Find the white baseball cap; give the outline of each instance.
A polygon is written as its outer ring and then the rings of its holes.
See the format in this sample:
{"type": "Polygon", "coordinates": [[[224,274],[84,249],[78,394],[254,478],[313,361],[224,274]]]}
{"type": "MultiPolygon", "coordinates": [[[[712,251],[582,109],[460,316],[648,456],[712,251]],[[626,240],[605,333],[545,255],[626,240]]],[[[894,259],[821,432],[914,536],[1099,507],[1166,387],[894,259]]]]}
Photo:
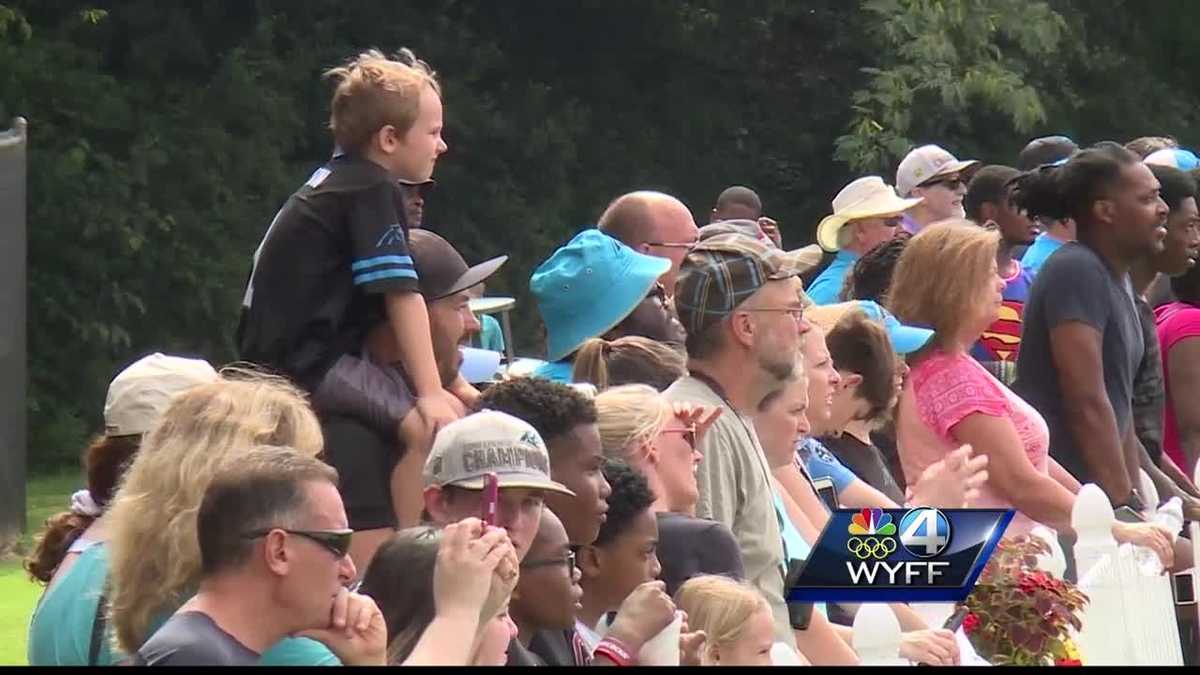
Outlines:
{"type": "Polygon", "coordinates": [[[924,200],[922,198],[906,199],[900,198],[892,187],[884,183],[883,178],[876,176],[867,176],[852,181],[839,192],[832,202],[833,214],[824,218],[817,227],[817,242],[824,249],[830,251],[838,251],[837,236],[839,231],[847,222],[867,218],[876,218],[900,214],[924,200]]]}
{"type": "Polygon", "coordinates": [[[551,479],[549,456],[543,440],[534,427],[522,420],[502,412],[485,410],[452,422],[441,429],[436,436],[423,470],[423,485],[453,486],[471,490],[483,490],[486,474],[496,473],[499,488],[525,488],[545,490],[575,496],[572,491],[551,479]]]}
{"type": "Polygon", "coordinates": [[[121,371],[109,385],[104,410],[105,434],[110,437],[144,434],[152,428],[171,403],[175,396],[196,386],[216,381],[220,376],[207,361],[166,355],[156,352],[140,359],[121,371]]]}
{"type": "Polygon", "coordinates": [[[896,188],[901,196],[907,197],[913,189],[937,177],[955,174],[980,165],[979,160],[959,160],[946,150],[936,145],[926,145],[917,148],[908,153],[900,163],[897,171],[896,188]]]}

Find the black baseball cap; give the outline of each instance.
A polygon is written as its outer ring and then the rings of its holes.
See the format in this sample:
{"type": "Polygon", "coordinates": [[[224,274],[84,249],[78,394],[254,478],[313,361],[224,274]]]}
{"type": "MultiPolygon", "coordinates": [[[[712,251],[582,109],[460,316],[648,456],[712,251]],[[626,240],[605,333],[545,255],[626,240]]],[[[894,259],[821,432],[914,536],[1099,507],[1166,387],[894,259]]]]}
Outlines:
{"type": "Polygon", "coordinates": [[[1057,163],[1069,157],[1079,150],[1079,146],[1071,139],[1065,136],[1058,135],[1037,138],[1029,142],[1018,154],[1016,168],[1022,171],[1028,171],[1044,165],[1057,163]]]}
{"type": "Polygon", "coordinates": [[[507,260],[508,256],[500,256],[470,267],[452,245],[442,237],[428,230],[413,229],[409,231],[409,249],[417,271],[419,288],[427,301],[437,300],[463,291],[482,283],[499,269],[507,260]]]}

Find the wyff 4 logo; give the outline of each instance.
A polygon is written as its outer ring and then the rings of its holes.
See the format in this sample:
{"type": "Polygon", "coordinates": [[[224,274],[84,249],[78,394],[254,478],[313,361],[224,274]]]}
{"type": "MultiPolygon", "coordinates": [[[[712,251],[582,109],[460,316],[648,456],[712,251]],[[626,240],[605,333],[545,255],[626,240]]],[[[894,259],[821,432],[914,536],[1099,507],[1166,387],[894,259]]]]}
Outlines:
{"type": "MultiPolygon", "coordinates": [[[[847,550],[858,560],[845,560],[850,579],[856,584],[874,584],[881,573],[886,575],[890,584],[896,584],[899,575],[909,584],[924,577],[930,585],[949,568],[950,562],[926,560],[898,560],[890,563],[887,559],[899,549],[896,538],[897,527],[892,521],[892,516],[878,508],[865,509],[854,515],[848,528],[847,550]]],[[[917,558],[933,558],[946,550],[950,541],[950,524],[945,515],[933,508],[917,508],[909,511],[901,518],[899,532],[900,546],[917,558]]]]}
{"type": "Polygon", "coordinates": [[[928,507],[917,507],[909,509],[841,509],[833,512],[815,547],[792,583],[789,600],[861,602],[959,601],[966,598],[1012,517],[1012,511],[972,509],[939,509],[928,507]]]}

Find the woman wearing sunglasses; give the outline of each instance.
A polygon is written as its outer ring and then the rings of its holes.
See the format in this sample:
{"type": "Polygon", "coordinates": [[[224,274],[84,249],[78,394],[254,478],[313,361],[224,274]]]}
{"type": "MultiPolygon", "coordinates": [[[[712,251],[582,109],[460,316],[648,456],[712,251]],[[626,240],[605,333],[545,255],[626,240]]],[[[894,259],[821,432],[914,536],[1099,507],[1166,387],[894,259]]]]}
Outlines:
{"type": "Polygon", "coordinates": [[[606,456],[624,461],[645,476],[656,498],[652,508],[657,513],[661,570],[660,579],[666,582],[666,592],[672,595],[684,581],[698,574],[722,574],[741,579],[745,574],[736,540],[728,528],[717,522],[693,517],[699,497],[695,471],[703,456],[697,451],[698,440],[721,412],[687,406],[676,408],[651,386],[634,384],[614,387],[598,394],[596,402],[602,446],[606,456]]]}

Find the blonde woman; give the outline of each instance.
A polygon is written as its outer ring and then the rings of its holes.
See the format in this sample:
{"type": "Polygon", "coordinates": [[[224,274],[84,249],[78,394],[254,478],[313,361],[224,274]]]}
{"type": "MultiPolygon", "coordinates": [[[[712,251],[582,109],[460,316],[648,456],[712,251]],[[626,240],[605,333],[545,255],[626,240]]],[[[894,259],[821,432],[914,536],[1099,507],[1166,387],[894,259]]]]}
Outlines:
{"type": "Polygon", "coordinates": [[[706,638],[701,657],[701,666],[772,666],[771,651],[774,641],[773,613],[765,597],[754,587],[746,582],[715,575],[701,575],[693,578],[684,583],[675,595],[676,606],[687,613],[689,626],[693,630],[704,631],[706,638]]]}
{"type": "Polygon", "coordinates": [[[703,408],[675,407],[653,388],[646,385],[634,384],[614,387],[598,394],[595,400],[602,447],[606,456],[624,461],[645,477],[655,497],[652,507],[658,520],[660,560],[663,568],[659,578],[666,582],[668,594],[672,594],[687,579],[697,574],[727,574],[740,579],[745,573],[736,540],[725,525],[713,521],[693,517],[699,496],[695,470],[703,459],[697,448],[699,439],[720,413],[720,409],[710,412],[703,408]]]}
{"type": "MultiPolygon", "coordinates": [[[[216,472],[237,464],[244,454],[259,445],[289,446],[306,455],[317,456],[323,444],[318,423],[301,393],[281,379],[226,369],[218,381],[192,389],[176,398],[144,440],[109,509],[110,542],[89,548],[47,594],[31,624],[31,640],[40,633],[51,639],[52,665],[112,665],[137,649],[195,590],[201,573],[195,518],[205,491],[216,472]]],[[[338,662],[328,650],[312,640],[284,640],[263,656],[262,664],[314,664],[338,662]]]]}
{"type": "MultiPolygon", "coordinates": [[[[1005,535],[1027,532],[1035,523],[1043,523],[1061,532],[1071,531],[1070,514],[1080,485],[1071,474],[1048,455],[1050,435],[1042,415],[1018,395],[1012,392],[970,356],[969,350],[998,317],[1005,283],[998,274],[996,256],[1000,234],[961,220],[933,224],[911,239],[897,264],[890,297],[891,308],[901,322],[931,326],[936,332],[931,345],[908,359],[911,370],[900,399],[896,425],[899,455],[905,475],[911,480],[960,445],[969,443],[977,453],[989,457],[988,479],[970,506],[980,508],[1012,508],[1018,511],[1005,535]]],[[[1114,538],[1153,549],[1167,568],[1174,562],[1170,535],[1153,525],[1117,523],[1113,527],[1114,538]]]]}

